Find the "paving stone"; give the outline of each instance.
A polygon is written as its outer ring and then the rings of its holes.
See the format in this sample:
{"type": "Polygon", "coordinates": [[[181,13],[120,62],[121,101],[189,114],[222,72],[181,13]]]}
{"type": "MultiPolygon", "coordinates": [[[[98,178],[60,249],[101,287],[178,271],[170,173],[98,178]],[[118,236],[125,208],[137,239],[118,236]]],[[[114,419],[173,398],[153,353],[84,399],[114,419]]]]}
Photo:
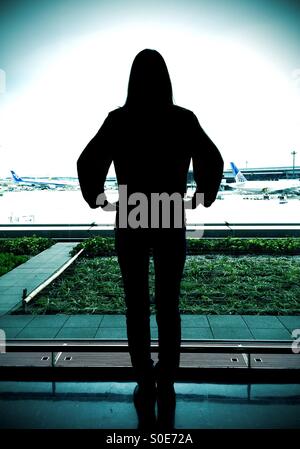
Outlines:
{"type": "Polygon", "coordinates": [[[49,273],[34,273],[33,281],[34,280],[36,282],[42,283],[43,282],[48,279],[48,278],[52,276],[53,273],[47,272],[49,273]]]}
{"type": "Polygon", "coordinates": [[[267,328],[265,329],[272,328],[280,328],[284,329],[283,325],[276,316],[268,316],[246,315],[242,315],[242,317],[247,324],[251,329],[253,328],[262,329],[267,328]]]}
{"type": "Polygon", "coordinates": [[[266,340],[270,339],[271,340],[291,340],[293,339],[292,335],[288,330],[284,329],[259,329],[251,328],[251,331],[254,336],[255,339],[259,339],[266,340]]]}
{"type": "Polygon", "coordinates": [[[70,327],[81,327],[79,328],[88,327],[99,327],[99,326],[103,319],[103,315],[70,315],[72,316],[67,316],[67,319],[64,325],[65,328],[70,327]]]}
{"type": "Polygon", "coordinates": [[[16,308],[16,307],[15,303],[5,303],[0,305],[0,312],[2,315],[3,316],[5,314],[9,314],[15,310],[16,308]]]}
{"type": "Polygon", "coordinates": [[[300,329],[300,315],[296,316],[278,316],[278,318],[284,326],[288,328],[289,330],[300,329]]]}
{"type": "Polygon", "coordinates": [[[215,328],[218,327],[239,328],[243,328],[247,329],[247,326],[245,322],[240,315],[207,315],[207,316],[210,326],[215,328]]]}
{"type": "Polygon", "coordinates": [[[7,295],[16,294],[16,297],[18,294],[21,299],[22,295],[22,292],[23,290],[21,286],[7,286],[4,294],[7,295]]]}
{"type": "Polygon", "coordinates": [[[157,327],[156,316],[155,314],[151,314],[150,319],[150,327],[157,327]]]}
{"type": "Polygon", "coordinates": [[[9,279],[13,270],[11,271],[10,271],[7,273],[2,274],[2,276],[0,278],[0,284],[1,286],[3,282],[7,279],[9,279]]]}
{"type": "Polygon", "coordinates": [[[15,304],[19,302],[21,302],[20,299],[19,295],[15,294],[10,294],[12,295],[6,294],[8,295],[3,295],[0,300],[0,306],[7,305],[15,304]]]}
{"type": "Polygon", "coordinates": [[[126,319],[125,315],[111,315],[107,314],[103,316],[103,319],[101,323],[101,328],[108,327],[115,327],[119,328],[120,326],[125,327],[126,327],[126,319]]]}
{"type": "Polygon", "coordinates": [[[200,315],[182,314],[181,317],[181,323],[182,327],[205,327],[209,328],[210,326],[206,315],[200,315]]]}
{"type": "Polygon", "coordinates": [[[96,334],[95,338],[112,339],[127,339],[127,332],[125,328],[123,327],[103,327],[101,326],[98,330],[96,334]]]}
{"type": "Polygon", "coordinates": [[[235,327],[236,328],[228,327],[212,327],[212,329],[213,335],[215,339],[253,339],[253,337],[251,333],[247,328],[243,328],[235,327]]]}
{"type": "MultiPolygon", "coordinates": [[[[158,339],[158,330],[156,326],[156,328],[154,327],[150,327],[150,331],[151,339],[159,340],[158,339]]],[[[127,334],[126,337],[127,339],[127,334]]]]}
{"type": "Polygon", "coordinates": [[[20,327],[24,328],[29,322],[33,320],[34,317],[31,315],[5,315],[7,316],[0,317],[0,328],[15,327],[20,327]]]}
{"type": "Polygon", "coordinates": [[[7,339],[15,338],[21,332],[23,328],[15,327],[6,327],[8,328],[4,329],[5,333],[7,339]]]}
{"type": "Polygon", "coordinates": [[[42,274],[46,274],[50,271],[42,267],[40,267],[41,262],[40,260],[37,267],[35,266],[33,267],[23,266],[24,264],[21,265],[17,268],[21,271],[22,275],[25,275],[25,277],[27,273],[42,274]]]}
{"type": "Polygon", "coordinates": [[[96,334],[97,330],[97,327],[92,327],[86,328],[88,327],[78,328],[74,328],[70,327],[68,328],[64,327],[59,330],[59,331],[55,337],[57,339],[69,338],[73,339],[90,338],[94,338],[96,334]]]}
{"type": "Polygon", "coordinates": [[[53,271],[53,272],[57,270],[62,265],[70,259],[68,259],[66,258],[63,263],[61,262],[58,263],[57,261],[50,262],[46,260],[41,259],[32,263],[32,272],[34,272],[35,268],[38,268],[42,266],[46,270],[53,271]]]}
{"type": "Polygon", "coordinates": [[[58,332],[60,328],[58,327],[49,327],[33,328],[29,326],[30,327],[25,327],[17,336],[17,338],[31,339],[31,338],[35,339],[44,338],[54,338],[58,332]]]}
{"type": "Polygon", "coordinates": [[[206,327],[184,327],[186,328],[182,328],[182,339],[213,339],[213,335],[211,329],[206,327]]]}
{"type": "Polygon", "coordinates": [[[9,311],[10,313],[10,308],[6,307],[1,308],[0,306],[0,317],[6,315],[9,311]]]}
{"type": "Polygon", "coordinates": [[[68,315],[64,315],[58,314],[60,315],[43,315],[35,316],[31,322],[29,323],[27,327],[35,328],[38,327],[38,328],[45,327],[49,328],[50,327],[54,327],[61,328],[68,319],[68,315]]]}
{"type": "Polygon", "coordinates": [[[20,281],[20,277],[18,276],[14,276],[10,278],[1,279],[0,282],[0,287],[2,288],[6,287],[7,288],[15,285],[17,284],[15,284],[17,280],[20,281]]]}

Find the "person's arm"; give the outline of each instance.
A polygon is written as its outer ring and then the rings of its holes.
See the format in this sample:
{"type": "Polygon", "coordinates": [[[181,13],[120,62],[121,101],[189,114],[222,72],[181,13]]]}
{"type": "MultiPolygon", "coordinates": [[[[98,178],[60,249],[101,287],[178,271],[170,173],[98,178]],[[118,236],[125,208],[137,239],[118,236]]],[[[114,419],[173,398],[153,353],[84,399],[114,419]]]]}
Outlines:
{"type": "Polygon", "coordinates": [[[112,145],[111,118],[110,113],[97,133],[84,149],[77,161],[77,169],[79,182],[82,194],[85,200],[91,208],[96,208],[100,206],[105,206],[104,200],[101,205],[97,200],[97,196],[104,193],[104,185],[108,171],[112,161],[112,145]]]}
{"type": "Polygon", "coordinates": [[[198,207],[199,201],[206,207],[210,207],[213,202],[215,201],[223,175],[224,162],[220,153],[216,146],[206,134],[200,125],[197,117],[193,113],[192,148],[192,158],[194,179],[196,183],[196,191],[192,200],[192,208],[198,207]],[[198,193],[200,193],[198,197],[200,200],[196,198],[198,193]],[[201,199],[201,194],[205,197],[201,199]]]}

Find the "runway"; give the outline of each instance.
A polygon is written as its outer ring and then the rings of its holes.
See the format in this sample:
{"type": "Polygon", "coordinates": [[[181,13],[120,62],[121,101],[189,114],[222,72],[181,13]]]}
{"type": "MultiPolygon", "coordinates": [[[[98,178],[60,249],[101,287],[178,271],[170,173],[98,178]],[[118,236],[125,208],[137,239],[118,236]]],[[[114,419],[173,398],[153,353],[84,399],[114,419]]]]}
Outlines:
{"type": "MultiPolygon", "coordinates": [[[[114,226],[115,212],[105,212],[101,208],[91,209],[85,202],[79,190],[69,191],[49,190],[35,190],[31,191],[6,192],[0,198],[0,224],[61,224],[66,225],[95,223],[108,226],[114,226]]],[[[223,199],[217,199],[210,208],[205,208],[200,205],[196,210],[186,210],[187,225],[214,224],[271,224],[275,225],[290,224],[300,224],[300,198],[290,199],[285,203],[281,203],[277,197],[268,200],[247,198],[237,194],[221,194],[223,199]]],[[[108,192],[108,200],[117,201],[117,194],[108,192]]]]}

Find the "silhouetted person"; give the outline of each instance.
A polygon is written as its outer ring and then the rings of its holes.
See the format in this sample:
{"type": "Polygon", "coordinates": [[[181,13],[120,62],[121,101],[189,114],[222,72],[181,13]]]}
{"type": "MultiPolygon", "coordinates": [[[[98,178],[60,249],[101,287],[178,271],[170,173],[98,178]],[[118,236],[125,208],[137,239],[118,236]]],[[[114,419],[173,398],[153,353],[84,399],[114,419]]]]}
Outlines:
{"type": "MultiPolygon", "coordinates": [[[[108,208],[104,193],[104,184],[109,167],[114,163],[119,188],[126,186],[127,196],[120,195],[117,205],[115,236],[116,247],[125,293],[128,346],[137,383],[134,393],[134,401],[139,417],[139,428],[151,428],[155,420],[155,397],[158,405],[158,420],[160,428],[172,428],[174,424],[175,402],[174,383],[180,360],[181,324],[179,309],[180,284],[185,262],[186,248],[184,209],[172,203],[170,208],[163,200],[159,218],[151,205],[153,194],[179,194],[181,207],[186,189],[187,175],[191,159],[198,192],[204,193],[204,206],[208,207],[215,201],[223,173],[223,160],[218,150],[202,129],[194,113],[173,103],[172,86],[165,61],[157,51],[147,49],[140,52],[134,59],[130,73],[127,98],[125,105],[109,113],[100,129],[81,154],[77,162],[79,180],[83,196],[90,206],[108,208]],[[155,271],[155,298],[159,345],[158,362],[154,368],[150,350],[150,313],[148,275],[150,251],[152,251],[155,271]],[[127,197],[137,192],[143,194],[148,201],[147,207],[139,208],[141,202],[134,196],[127,204],[127,197]],[[171,222],[164,227],[162,215],[166,210],[171,222]],[[179,226],[174,217],[176,213],[184,218],[179,226]]],[[[198,203],[196,193],[191,204],[196,207],[198,203]]]]}

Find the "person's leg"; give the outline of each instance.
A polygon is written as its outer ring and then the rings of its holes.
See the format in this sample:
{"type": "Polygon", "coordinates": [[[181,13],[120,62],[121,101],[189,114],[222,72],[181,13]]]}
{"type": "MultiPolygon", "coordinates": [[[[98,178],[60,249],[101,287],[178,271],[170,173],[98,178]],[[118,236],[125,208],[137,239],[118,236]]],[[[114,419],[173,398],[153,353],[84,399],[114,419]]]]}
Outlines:
{"type": "Polygon", "coordinates": [[[126,308],[126,315],[128,346],[135,377],[137,382],[133,395],[133,399],[138,418],[138,429],[145,431],[151,430],[154,428],[156,420],[155,412],[156,390],[153,363],[151,358],[150,313],[149,288],[148,284],[149,268],[149,246],[147,240],[146,235],[132,230],[116,230],[116,248],[124,285],[126,308]]]}
{"type": "Polygon", "coordinates": [[[136,379],[139,385],[146,385],[152,382],[153,370],[153,362],[151,358],[150,346],[151,342],[150,329],[150,308],[148,279],[149,273],[149,245],[146,234],[135,230],[123,230],[117,229],[115,235],[116,248],[124,286],[126,309],[126,318],[128,343],[130,356],[136,379]]]}
{"type": "Polygon", "coordinates": [[[180,360],[181,324],[179,309],[179,304],[180,284],[184,267],[186,250],[185,230],[163,230],[155,241],[154,248],[154,257],[156,285],[156,315],[158,327],[159,343],[159,360],[155,367],[157,384],[157,430],[165,431],[169,431],[175,427],[175,420],[176,398],[174,386],[176,375],[180,360]]]}
{"type": "Polygon", "coordinates": [[[159,361],[156,367],[157,375],[159,379],[160,383],[173,383],[179,366],[180,358],[181,328],[181,320],[179,310],[179,303],[180,285],[185,262],[186,252],[186,248],[185,229],[165,230],[165,229],[158,232],[153,244],[153,250],[155,273],[156,321],[157,319],[159,342],[159,361]]]}

